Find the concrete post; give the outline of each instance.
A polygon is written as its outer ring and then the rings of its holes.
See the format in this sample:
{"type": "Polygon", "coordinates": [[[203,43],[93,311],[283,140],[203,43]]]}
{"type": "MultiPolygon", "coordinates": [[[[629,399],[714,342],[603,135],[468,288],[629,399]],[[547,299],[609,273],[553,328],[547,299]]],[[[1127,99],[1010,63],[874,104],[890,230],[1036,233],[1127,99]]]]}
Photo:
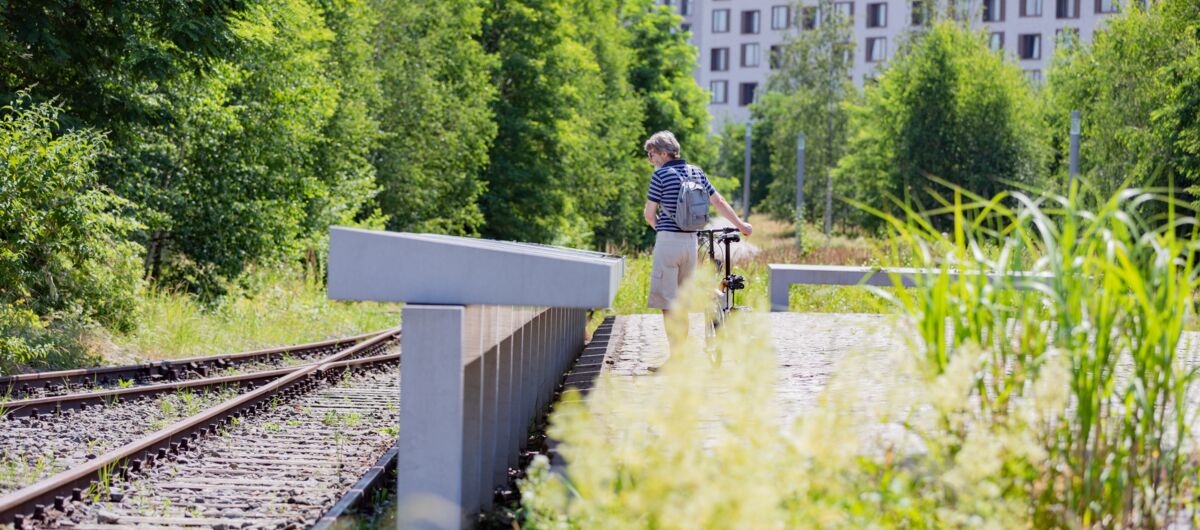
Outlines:
{"type": "Polygon", "coordinates": [[[478,480],[480,507],[484,510],[492,508],[494,470],[496,466],[497,425],[498,385],[498,348],[490,345],[495,344],[497,306],[484,306],[482,309],[480,333],[481,339],[481,381],[482,396],[481,403],[481,423],[480,472],[478,480]]]}
{"type": "Polygon", "coordinates": [[[401,527],[419,530],[457,530],[463,525],[460,510],[465,501],[462,488],[465,469],[463,459],[466,446],[464,393],[466,385],[462,361],[466,307],[460,306],[406,305],[403,310],[404,333],[401,338],[403,351],[400,422],[403,427],[399,441],[397,494],[399,502],[398,520],[401,527]]]}
{"type": "Polygon", "coordinates": [[[750,200],[751,158],[752,136],[752,123],[747,122],[745,132],[744,178],[743,181],[743,220],[748,220],[750,213],[750,200]]]}
{"type": "Polygon", "coordinates": [[[1079,171],[1079,149],[1080,145],[1081,121],[1080,111],[1071,111],[1070,118],[1070,150],[1068,192],[1066,193],[1070,194],[1072,185],[1079,171]]]}
{"type": "MultiPolygon", "coordinates": [[[[514,336],[500,337],[497,354],[498,364],[497,405],[496,459],[495,471],[492,481],[494,485],[501,485],[507,478],[507,469],[515,464],[514,460],[517,453],[517,447],[513,444],[514,412],[516,404],[513,398],[513,378],[515,371],[515,358],[513,354],[514,336]]],[[[516,327],[515,309],[509,305],[499,308],[498,320],[500,329],[505,330],[502,334],[513,334],[516,327]]]]}

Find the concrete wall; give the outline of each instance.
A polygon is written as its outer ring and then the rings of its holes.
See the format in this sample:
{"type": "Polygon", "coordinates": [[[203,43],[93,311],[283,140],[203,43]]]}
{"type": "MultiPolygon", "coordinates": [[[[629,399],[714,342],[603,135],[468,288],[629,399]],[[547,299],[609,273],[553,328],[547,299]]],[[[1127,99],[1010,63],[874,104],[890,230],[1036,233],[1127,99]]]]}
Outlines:
{"type": "Polygon", "coordinates": [[[507,482],[507,469],[516,466],[520,450],[525,447],[530,425],[547,409],[560,378],[583,349],[587,312],[581,309],[470,305],[407,305],[403,311],[400,424],[398,474],[399,528],[451,530],[469,526],[473,514],[492,507],[493,491],[507,482]]]}

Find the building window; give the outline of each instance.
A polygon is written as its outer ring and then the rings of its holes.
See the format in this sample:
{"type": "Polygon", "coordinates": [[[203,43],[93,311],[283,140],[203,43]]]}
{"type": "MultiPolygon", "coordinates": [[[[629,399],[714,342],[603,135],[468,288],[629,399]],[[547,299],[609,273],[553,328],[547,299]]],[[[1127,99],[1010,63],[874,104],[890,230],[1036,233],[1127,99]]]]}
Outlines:
{"type": "Polygon", "coordinates": [[[746,67],[755,67],[759,66],[759,44],[755,43],[747,43],[741,45],[741,66],[746,67]]]}
{"type": "Polygon", "coordinates": [[[867,17],[866,26],[869,28],[882,28],[887,26],[887,4],[882,2],[867,4],[867,17]]]}
{"type": "Polygon", "coordinates": [[[1095,13],[1116,13],[1119,8],[1117,0],[1096,0],[1095,5],[1095,13]]]}
{"type": "Polygon", "coordinates": [[[992,51],[997,52],[1003,50],[1004,44],[1004,32],[994,32],[990,34],[989,42],[989,46],[992,51]]]}
{"type": "Polygon", "coordinates": [[[780,68],[782,63],[783,45],[771,45],[769,51],[769,68],[773,70],[780,68]]]}
{"type": "Polygon", "coordinates": [[[710,54],[710,71],[727,71],[729,67],[729,48],[712,48],[710,54]]]}
{"type": "Polygon", "coordinates": [[[1019,37],[1018,55],[1022,60],[1035,60],[1041,58],[1041,34],[1024,34],[1019,37]]]}
{"type": "Polygon", "coordinates": [[[771,28],[775,30],[779,30],[788,28],[790,24],[790,6],[784,5],[779,6],[773,6],[771,10],[771,28]]]}
{"type": "Polygon", "coordinates": [[[834,12],[846,19],[852,19],[854,14],[854,6],[853,2],[836,2],[834,5],[834,12]]]}
{"type": "Polygon", "coordinates": [[[983,0],[982,5],[982,20],[985,22],[1001,22],[1005,20],[1004,5],[1003,0],[983,0]]]}
{"type": "Polygon", "coordinates": [[[712,33],[724,33],[729,31],[729,21],[730,9],[718,9],[712,11],[712,33]]]}
{"type": "Polygon", "coordinates": [[[924,26],[928,18],[928,14],[927,12],[928,8],[925,2],[926,1],[919,0],[911,2],[911,24],[914,26],[924,26]]]}
{"type": "Polygon", "coordinates": [[[681,26],[681,30],[686,33],[691,31],[691,24],[687,23],[682,23],[681,26]]]}
{"type": "Polygon", "coordinates": [[[680,15],[684,16],[688,16],[692,14],[692,0],[681,0],[680,5],[680,15]]]}
{"type": "Polygon", "coordinates": [[[1040,17],[1042,14],[1042,0],[1020,0],[1021,4],[1020,13],[1021,17],[1040,17]]]}
{"type": "Polygon", "coordinates": [[[741,11],[741,34],[758,34],[760,31],[760,11],[756,10],[741,11]]]}
{"type": "Polygon", "coordinates": [[[876,62],[880,62],[886,59],[887,47],[886,37],[874,37],[866,39],[866,62],[871,63],[876,62]]]}
{"type": "Polygon", "coordinates": [[[717,81],[710,81],[710,91],[712,95],[711,103],[716,104],[723,104],[727,103],[727,90],[728,82],[723,80],[717,81]]]}
{"type": "Polygon", "coordinates": [[[1056,17],[1060,19],[1066,18],[1071,19],[1079,17],[1079,0],[1056,0],[1056,17]]]}
{"type": "Polygon", "coordinates": [[[756,94],[757,83],[741,83],[739,87],[739,106],[747,106],[754,102],[756,94]]]}
{"type": "Polygon", "coordinates": [[[1033,84],[1037,86],[1042,84],[1043,78],[1041,70],[1037,69],[1032,69],[1028,70],[1025,70],[1025,74],[1028,80],[1033,84]]]}
{"type": "Polygon", "coordinates": [[[806,6],[801,8],[801,20],[800,18],[801,29],[808,30],[816,29],[817,17],[818,11],[816,6],[806,6]]]}

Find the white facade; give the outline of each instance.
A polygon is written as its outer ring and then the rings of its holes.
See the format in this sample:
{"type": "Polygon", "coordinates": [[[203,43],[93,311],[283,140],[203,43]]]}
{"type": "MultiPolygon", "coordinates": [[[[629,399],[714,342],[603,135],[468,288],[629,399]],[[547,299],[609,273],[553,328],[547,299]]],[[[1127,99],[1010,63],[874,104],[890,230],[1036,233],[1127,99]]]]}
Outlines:
{"type": "MultiPolygon", "coordinates": [[[[806,19],[813,20],[818,0],[800,0],[801,13],[797,13],[797,4],[788,0],[660,0],[684,16],[683,29],[691,32],[691,39],[699,53],[695,77],[698,84],[712,93],[709,108],[715,132],[727,121],[744,122],[750,118],[748,104],[757,92],[764,89],[771,71],[770,58],[772,47],[782,45],[790,34],[801,31],[806,19]]],[[[1082,42],[1090,42],[1094,30],[1109,15],[1116,12],[1117,0],[968,0],[965,11],[971,14],[975,27],[985,27],[992,35],[993,46],[1003,49],[1035,82],[1040,82],[1062,32],[1077,32],[1082,42]]],[[[921,5],[911,0],[834,0],[833,6],[852,16],[852,37],[855,43],[852,79],[858,87],[871,79],[893,54],[905,34],[922,26],[914,24],[914,4],[921,5]]]]}

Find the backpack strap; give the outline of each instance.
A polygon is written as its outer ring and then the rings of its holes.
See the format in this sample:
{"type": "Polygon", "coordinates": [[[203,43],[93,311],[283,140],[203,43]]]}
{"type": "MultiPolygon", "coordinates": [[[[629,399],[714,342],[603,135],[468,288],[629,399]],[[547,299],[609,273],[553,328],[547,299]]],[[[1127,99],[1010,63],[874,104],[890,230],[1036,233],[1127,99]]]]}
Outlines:
{"type": "Polygon", "coordinates": [[[682,175],[679,170],[677,165],[671,168],[673,172],[682,181],[688,181],[695,180],[695,176],[691,169],[695,166],[686,163],[682,175]]]}

